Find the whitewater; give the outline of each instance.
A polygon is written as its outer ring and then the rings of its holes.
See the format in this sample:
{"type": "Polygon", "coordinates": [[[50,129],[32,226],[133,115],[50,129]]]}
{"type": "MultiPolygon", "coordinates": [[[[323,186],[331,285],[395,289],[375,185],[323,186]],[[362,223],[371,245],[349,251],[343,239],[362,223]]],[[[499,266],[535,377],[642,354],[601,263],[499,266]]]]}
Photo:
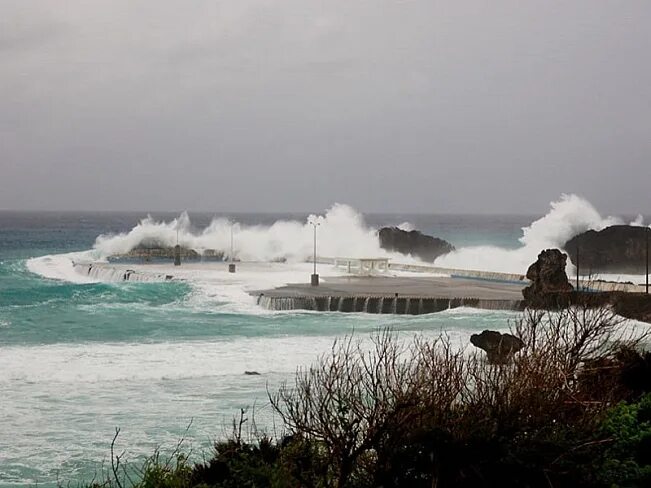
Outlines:
{"type": "MultiPolygon", "coordinates": [[[[419,333],[432,338],[444,332],[460,347],[467,345],[470,334],[484,329],[503,330],[518,316],[511,312],[458,309],[431,315],[408,316],[268,311],[258,307],[250,291],[309,280],[314,229],[311,222],[317,223],[319,256],[388,257],[394,262],[418,263],[418,259],[381,250],[376,230],[385,224],[417,229],[448,240],[458,249],[436,261],[438,266],[522,274],[543,248],[556,247],[580,232],[628,222],[645,225],[643,218],[603,217],[589,202],[575,195],[567,195],[552,203],[545,217],[471,216],[363,216],[348,205],[334,205],[322,215],[283,216],[263,215],[220,216],[183,214],[141,217],[130,214],[0,215],[0,423],[0,486],[54,485],[59,481],[88,480],[101,471],[116,427],[121,429],[119,447],[134,464],[157,447],[174,446],[191,422],[186,438],[196,453],[206,452],[241,408],[255,409],[258,424],[278,434],[266,393],[329,350],[334,339],[352,333],[364,340],[377,328],[390,327],[407,339],[419,333]],[[151,264],[141,281],[123,282],[120,272],[110,272],[109,258],[141,246],[172,246],[177,243],[201,253],[212,249],[238,261],[238,273],[228,274],[223,263],[184,263],[169,282],[165,278],[169,265],[151,264]],[[78,263],[106,264],[93,274],[80,273],[78,263]],[[257,371],[257,376],[244,375],[244,371],[257,371]],[[230,255],[232,231],[234,255],[230,255]]],[[[342,271],[318,265],[324,281],[342,271]]]]}

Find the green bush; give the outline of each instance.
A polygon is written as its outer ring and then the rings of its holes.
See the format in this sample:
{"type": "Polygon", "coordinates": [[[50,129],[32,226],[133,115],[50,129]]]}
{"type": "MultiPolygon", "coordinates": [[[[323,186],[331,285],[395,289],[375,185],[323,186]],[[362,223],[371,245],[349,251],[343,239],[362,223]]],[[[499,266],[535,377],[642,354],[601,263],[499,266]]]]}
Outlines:
{"type": "Polygon", "coordinates": [[[651,486],[651,394],[647,394],[638,401],[631,403],[621,403],[610,410],[601,425],[599,433],[607,447],[603,453],[598,471],[599,480],[606,486],[645,487],[651,486]]]}

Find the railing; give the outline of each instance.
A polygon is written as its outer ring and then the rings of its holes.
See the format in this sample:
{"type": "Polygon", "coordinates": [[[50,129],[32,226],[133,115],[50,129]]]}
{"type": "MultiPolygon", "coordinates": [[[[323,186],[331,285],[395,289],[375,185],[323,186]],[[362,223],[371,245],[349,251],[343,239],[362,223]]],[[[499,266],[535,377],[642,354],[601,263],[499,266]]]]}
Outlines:
{"type": "Polygon", "coordinates": [[[361,275],[371,275],[377,273],[375,272],[383,273],[387,272],[389,268],[389,258],[334,258],[334,266],[338,268],[342,268],[346,269],[348,273],[353,273],[361,275]]]}

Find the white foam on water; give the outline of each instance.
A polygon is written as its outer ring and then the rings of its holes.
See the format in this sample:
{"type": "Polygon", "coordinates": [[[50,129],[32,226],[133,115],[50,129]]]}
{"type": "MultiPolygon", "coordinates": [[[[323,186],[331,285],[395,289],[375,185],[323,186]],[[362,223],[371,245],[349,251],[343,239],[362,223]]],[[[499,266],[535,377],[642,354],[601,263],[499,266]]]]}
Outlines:
{"type": "Polygon", "coordinates": [[[451,308],[440,312],[436,312],[438,315],[450,317],[458,316],[466,319],[469,316],[479,316],[496,315],[503,319],[504,317],[516,316],[521,312],[505,310],[488,310],[463,306],[461,307],[451,308]]]}
{"type": "MultiPolygon", "coordinates": [[[[189,437],[208,453],[211,439],[223,435],[223,427],[242,408],[257,404],[256,420],[269,431],[273,424],[266,391],[273,391],[285,380],[291,381],[297,367],[311,365],[319,355],[330,351],[334,335],[248,338],[239,337],[207,341],[183,341],[171,343],[83,344],[63,344],[3,347],[0,357],[0,396],[3,400],[0,410],[0,465],[18,471],[3,476],[5,480],[20,475],[19,465],[24,464],[37,471],[40,483],[53,480],[59,471],[63,480],[75,475],[71,468],[97,463],[106,458],[115,427],[123,429],[118,445],[129,449],[127,458],[133,460],[136,455],[150,455],[156,446],[172,447],[193,418],[194,425],[189,437]],[[246,376],[244,371],[258,371],[260,376],[246,376]]],[[[19,483],[29,483],[35,480],[15,479],[19,483]]]]}
{"type": "Polygon", "coordinates": [[[27,269],[33,273],[49,279],[65,281],[79,284],[100,282],[101,280],[78,272],[75,268],[75,262],[80,261],[88,261],[93,260],[95,254],[91,251],[85,251],[81,252],[77,252],[42,256],[29,259],[26,263],[27,269]]]}
{"type": "Polygon", "coordinates": [[[241,375],[247,370],[255,370],[261,373],[290,373],[300,364],[305,364],[314,360],[315,351],[328,349],[332,343],[332,337],[305,337],[298,336],[283,338],[268,337],[252,338],[232,337],[220,341],[204,342],[134,343],[60,344],[37,346],[4,346],[0,358],[0,384],[11,384],[15,382],[34,383],[54,383],[71,384],[150,380],[176,379],[241,375]]]}
{"type": "MultiPolygon", "coordinates": [[[[542,250],[550,248],[561,248],[571,238],[588,230],[601,230],[609,226],[623,223],[620,219],[613,217],[602,217],[594,207],[586,200],[576,195],[561,195],[559,200],[551,203],[551,209],[545,216],[533,222],[530,226],[523,228],[523,235],[520,239],[522,246],[517,249],[508,249],[492,246],[477,246],[462,248],[440,257],[435,262],[437,266],[464,269],[472,269],[524,274],[531,263],[535,261],[538,255],[542,250]]],[[[572,270],[572,265],[568,263],[568,271],[572,270]]]]}

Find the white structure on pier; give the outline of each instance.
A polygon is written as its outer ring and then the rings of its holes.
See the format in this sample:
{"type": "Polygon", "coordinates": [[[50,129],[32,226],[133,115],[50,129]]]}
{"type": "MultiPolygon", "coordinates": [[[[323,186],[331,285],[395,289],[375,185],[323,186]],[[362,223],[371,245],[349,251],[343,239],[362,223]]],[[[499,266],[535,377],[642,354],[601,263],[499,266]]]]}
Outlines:
{"type": "Polygon", "coordinates": [[[334,258],[334,267],[346,269],[348,273],[351,273],[361,275],[372,275],[378,273],[384,273],[388,271],[389,267],[389,258],[334,258]]]}

